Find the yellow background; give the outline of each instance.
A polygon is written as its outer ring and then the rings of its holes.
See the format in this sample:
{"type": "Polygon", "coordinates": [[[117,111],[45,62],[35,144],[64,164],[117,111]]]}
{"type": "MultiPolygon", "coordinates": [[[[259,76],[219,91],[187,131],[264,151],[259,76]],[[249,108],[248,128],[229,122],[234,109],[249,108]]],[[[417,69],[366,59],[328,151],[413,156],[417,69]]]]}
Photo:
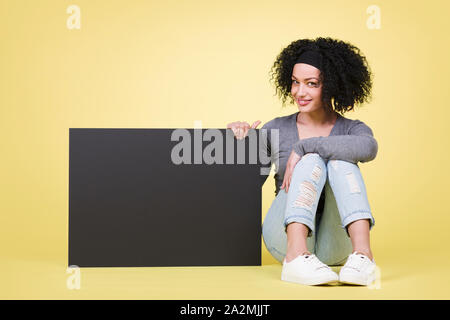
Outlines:
{"type": "MultiPolygon", "coordinates": [[[[445,1],[176,1],[0,0],[0,108],[1,155],[0,218],[0,298],[49,299],[109,298],[166,299],[335,299],[449,298],[450,277],[448,181],[449,136],[448,132],[449,102],[449,2],[445,1]],[[373,253],[381,272],[380,289],[347,286],[329,287],[308,287],[280,281],[281,266],[272,258],[263,245],[263,267],[123,268],[87,268],[81,270],[81,289],[69,290],[66,286],[68,211],[68,128],[192,128],[198,119],[205,128],[223,128],[231,121],[269,121],[275,117],[296,112],[296,107],[281,108],[268,74],[277,54],[293,40],[327,36],[351,42],[365,53],[374,74],[373,101],[345,116],[363,121],[371,127],[379,144],[377,159],[361,166],[376,224],[371,235],[373,253]],[[65,26],[69,15],[66,10],[73,3],[81,8],[81,30],[70,30],[65,26]],[[381,8],[381,30],[367,29],[367,7],[374,4],[381,8]]],[[[274,197],[274,178],[269,178],[263,189],[263,219],[274,197]]]]}

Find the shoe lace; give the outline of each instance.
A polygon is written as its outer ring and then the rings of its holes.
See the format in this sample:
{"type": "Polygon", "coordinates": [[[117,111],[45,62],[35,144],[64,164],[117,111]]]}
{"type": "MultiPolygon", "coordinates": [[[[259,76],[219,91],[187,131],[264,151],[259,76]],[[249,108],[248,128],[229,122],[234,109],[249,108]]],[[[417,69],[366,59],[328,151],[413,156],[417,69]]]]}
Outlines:
{"type": "Polygon", "coordinates": [[[330,269],[331,269],[330,267],[322,262],[313,254],[308,254],[310,255],[305,255],[305,260],[309,263],[313,263],[317,265],[316,270],[323,268],[330,269]]]}
{"type": "Polygon", "coordinates": [[[355,253],[352,253],[349,257],[347,261],[344,266],[347,268],[351,268],[359,271],[363,265],[364,264],[366,263],[366,259],[364,255],[355,253]]]}

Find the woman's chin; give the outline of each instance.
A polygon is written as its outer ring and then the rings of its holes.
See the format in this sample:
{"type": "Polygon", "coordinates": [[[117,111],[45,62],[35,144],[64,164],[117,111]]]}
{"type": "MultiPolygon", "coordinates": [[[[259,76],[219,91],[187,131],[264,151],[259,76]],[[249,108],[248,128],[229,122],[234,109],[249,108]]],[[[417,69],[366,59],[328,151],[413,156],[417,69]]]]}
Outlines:
{"type": "Polygon", "coordinates": [[[305,106],[299,105],[298,106],[299,111],[304,112],[309,112],[311,109],[309,105],[305,106]]]}

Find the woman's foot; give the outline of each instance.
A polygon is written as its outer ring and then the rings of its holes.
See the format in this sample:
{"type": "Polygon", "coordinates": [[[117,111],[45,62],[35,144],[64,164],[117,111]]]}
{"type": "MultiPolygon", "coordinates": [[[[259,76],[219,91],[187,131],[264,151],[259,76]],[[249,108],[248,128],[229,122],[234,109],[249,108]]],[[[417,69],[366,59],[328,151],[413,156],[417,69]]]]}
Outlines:
{"type": "Polygon", "coordinates": [[[343,283],[349,284],[360,285],[369,285],[373,283],[376,279],[376,265],[374,260],[369,258],[367,255],[355,251],[351,254],[349,256],[346,263],[341,269],[339,275],[339,281],[343,283]]]}
{"type": "Polygon", "coordinates": [[[315,285],[337,283],[339,278],[337,274],[332,269],[322,262],[313,254],[303,254],[298,256],[290,262],[286,262],[284,258],[281,276],[281,280],[306,285],[315,285]]]}
{"type": "Polygon", "coordinates": [[[290,262],[300,255],[311,255],[311,253],[309,251],[305,250],[295,250],[297,251],[288,250],[288,251],[285,257],[285,261],[289,263],[290,262]]]}
{"type": "Polygon", "coordinates": [[[374,260],[372,252],[370,249],[371,248],[365,249],[360,249],[356,248],[356,250],[354,247],[353,252],[353,253],[357,253],[362,254],[369,258],[371,261],[374,260]]]}

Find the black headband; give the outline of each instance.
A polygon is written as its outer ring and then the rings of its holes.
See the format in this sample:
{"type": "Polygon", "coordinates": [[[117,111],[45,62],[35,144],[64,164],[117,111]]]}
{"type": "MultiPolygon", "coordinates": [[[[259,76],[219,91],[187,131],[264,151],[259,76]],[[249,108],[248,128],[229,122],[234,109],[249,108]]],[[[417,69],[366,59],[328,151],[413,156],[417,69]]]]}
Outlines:
{"type": "Polygon", "coordinates": [[[317,69],[322,70],[322,56],[318,51],[308,50],[300,54],[300,55],[297,59],[296,63],[303,63],[311,65],[317,68],[317,69]]]}

